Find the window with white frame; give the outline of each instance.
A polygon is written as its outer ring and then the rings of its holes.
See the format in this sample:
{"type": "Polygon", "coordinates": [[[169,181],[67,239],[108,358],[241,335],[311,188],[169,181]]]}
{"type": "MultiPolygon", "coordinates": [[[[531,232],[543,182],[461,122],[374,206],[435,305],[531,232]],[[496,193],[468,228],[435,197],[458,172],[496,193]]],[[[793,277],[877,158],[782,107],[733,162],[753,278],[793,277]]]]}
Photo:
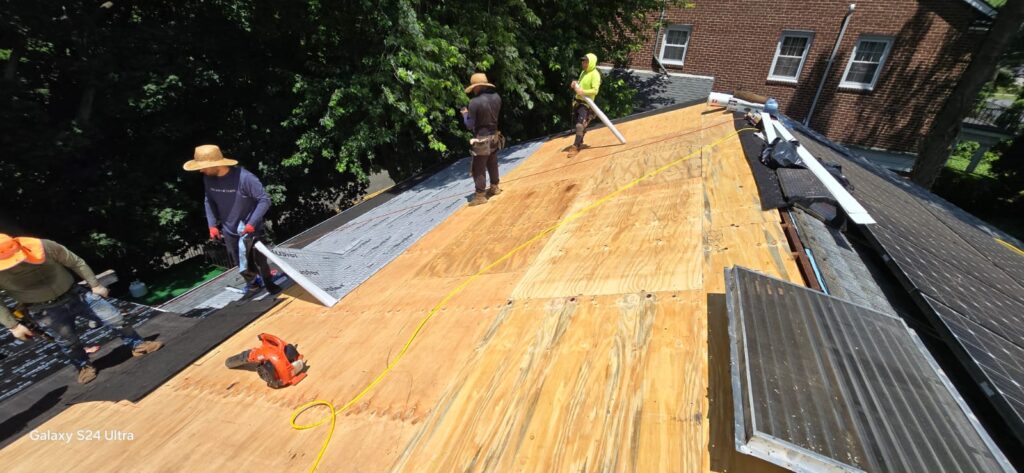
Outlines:
{"type": "Polygon", "coordinates": [[[778,43],[769,76],[770,80],[789,82],[797,82],[807,57],[813,37],[813,32],[793,31],[784,31],[778,43]]]}
{"type": "Polygon", "coordinates": [[[893,41],[892,37],[862,36],[856,45],[851,55],[839,87],[866,90],[873,90],[877,82],[883,67],[892,47],[893,41]]]}
{"type": "Polygon", "coordinates": [[[674,25],[667,28],[663,38],[660,56],[662,63],[674,65],[683,65],[690,37],[691,27],[687,25],[674,25]]]}

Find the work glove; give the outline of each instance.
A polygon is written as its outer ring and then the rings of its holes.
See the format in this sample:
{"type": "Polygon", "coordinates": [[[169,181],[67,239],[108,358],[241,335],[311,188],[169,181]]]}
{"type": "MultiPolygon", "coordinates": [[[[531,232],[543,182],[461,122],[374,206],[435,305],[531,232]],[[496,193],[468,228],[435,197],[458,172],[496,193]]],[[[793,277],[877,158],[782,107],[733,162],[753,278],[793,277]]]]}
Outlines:
{"type": "Polygon", "coordinates": [[[221,234],[218,228],[214,226],[215,227],[209,227],[210,240],[211,239],[219,239],[221,238],[221,234]]]}
{"type": "Polygon", "coordinates": [[[244,231],[243,229],[243,234],[251,234],[255,232],[255,228],[250,224],[245,224],[244,231]]]}
{"type": "Polygon", "coordinates": [[[19,340],[26,341],[33,337],[34,333],[28,328],[21,324],[19,324],[12,328],[9,329],[14,337],[19,340]]]}
{"type": "Polygon", "coordinates": [[[577,81],[572,81],[569,87],[579,95],[582,95],[583,91],[583,89],[579,86],[577,81]]]}
{"type": "Polygon", "coordinates": [[[102,298],[107,298],[109,294],[109,290],[105,287],[101,285],[92,287],[92,293],[102,298]]]}

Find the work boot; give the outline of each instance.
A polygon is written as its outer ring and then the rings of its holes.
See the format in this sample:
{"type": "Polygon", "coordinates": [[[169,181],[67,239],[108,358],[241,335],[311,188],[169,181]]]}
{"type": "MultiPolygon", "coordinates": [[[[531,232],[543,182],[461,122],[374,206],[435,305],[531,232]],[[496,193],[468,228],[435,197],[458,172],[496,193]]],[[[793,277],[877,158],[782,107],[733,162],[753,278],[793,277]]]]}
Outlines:
{"type": "Polygon", "coordinates": [[[132,357],[139,357],[156,351],[163,347],[163,343],[159,341],[144,341],[132,349],[132,357]]]}
{"type": "Polygon", "coordinates": [[[79,369],[79,372],[77,378],[77,382],[80,384],[86,384],[96,379],[97,375],[97,370],[92,364],[88,364],[83,367],[79,369]]]}
{"type": "Polygon", "coordinates": [[[257,278],[250,282],[245,285],[242,291],[243,295],[242,298],[247,299],[251,298],[258,294],[264,287],[262,280],[257,277],[257,278]]]}
{"type": "Polygon", "coordinates": [[[487,203],[487,197],[485,192],[475,192],[473,199],[469,202],[469,206],[474,206],[483,204],[487,203]]]}
{"type": "Polygon", "coordinates": [[[487,189],[486,194],[487,198],[492,197],[497,195],[501,193],[502,191],[498,185],[494,184],[489,188],[487,189]]]}
{"type": "Polygon", "coordinates": [[[271,282],[264,285],[269,295],[273,296],[278,294],[282,292],[283,290],[278,284],[271,282]]]}
{"type": "Polygon", "coordinates": [[[567,158],[574,158],[579,152],[579,148],[574,145],[569,147],[567,154],[567,158]]]}

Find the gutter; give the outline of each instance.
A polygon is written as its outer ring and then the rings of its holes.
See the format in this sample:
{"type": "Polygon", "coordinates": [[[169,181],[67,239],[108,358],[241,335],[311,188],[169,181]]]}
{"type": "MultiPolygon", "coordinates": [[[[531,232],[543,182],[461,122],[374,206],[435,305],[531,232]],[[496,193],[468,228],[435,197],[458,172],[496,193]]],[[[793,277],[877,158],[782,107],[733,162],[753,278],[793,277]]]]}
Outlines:
{"type": "Polygon", "coordinates": [[[826,81],[839,49],[850,19],[855,9],[855,4],[850,4],[847,12],[843,19],[841,29],[827,63],[822,77],[807,114],[803,122],[804,125],[809,127],[809,124],[826,81]]]}
{"type": "Polygon", "coordinates": [[[662,73],[668,74],[668,71],[660,60],[658,52],[659,52],[659,46],[663,24],[665,19],[668,0],[664,0],[658,24],[658,30],[656,34],[655,42],[653,50],[653,59],[658,65],[662,73]]]}

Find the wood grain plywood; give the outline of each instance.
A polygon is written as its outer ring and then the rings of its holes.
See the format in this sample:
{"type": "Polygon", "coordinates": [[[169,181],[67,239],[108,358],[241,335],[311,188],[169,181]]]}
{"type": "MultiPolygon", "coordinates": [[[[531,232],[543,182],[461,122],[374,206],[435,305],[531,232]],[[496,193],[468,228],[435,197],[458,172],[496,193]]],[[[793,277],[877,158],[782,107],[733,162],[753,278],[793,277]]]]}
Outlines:
{"type": "Polygon", "coordinates": [[[732,422],[729,403],[715,402],[727,387],[716,375],[714,328],[708,326],[708,302],[724,290],[721,270],[736,263],[799,282],[778,221],[758,208],[756,190],[735,136],[712,149],[705,146],[734,132],[731,117],[696,106],[620,125],[631,143],[619,146],[606,129],[587,133],[588,148],[569,161],[562,150],[572,137],[553,138],[503,180],[504,193],[483,206],[460,209],[330,310],[318,305],[296,287],[288,291],[292,298],[228,340],[137,404],[93,403],[74,406],[43,426],[54,431],[87,428],[133,431],[135,442],[56,445],[22,438],[0,452],[0,464],[29,471],[235,471],[252,468],[304,472],[312,463],[327,431],[296,432],[287,425],[293,407],[318,397],[342,405],[374,379],[391,362],[428,311],[483,266],[616,188],[703,147],[703,153],[623,192],[574,221],[559,227],[476,279],[443,305],[385,379],[352,409],[343,413],[319,471],[449,471],[456,469],[507,471],[554,471],[603,469],[619,471],[778,471],[765,463],[739,456],[719,428],[732,422]],[[298,344],[311,363],[310,376],[296,387],[269,391],[253,373],[223,369],[224,358],[253,345],[260,332],[272,332],[298,344]]]}
{"type": "MultiPolygon", "coordinates": [[[[582,184],[606,164],[609,159],[624,154],[646,153],[649,147],[662,145],[673,146],[675,142],[682,140],[696,145],[700,141],[702,122],[702,107],[691,107],[661,114],[654,119],[635,120],[617,125],[618,129],[628,137],[629,142],[625,145],[620,144],[608,130],[602,128],[589,131],[586,136],[584,149],[574,158],[567,158],[566,149],[573,143],[574,135],[554,137],[544,144],[528,159],[521,164],[507,176],[502,176],[503,187],[515,188],[521,180],[534,184],[555,180],[573,179],[582,184]]],[[[731,118],[718,117],[719,122],[726,121],[731,122],[731,118]]],[[[688,145],[677,149],[689,149],[688,145]]]]}
{"type": "Polygon", "coordinates": [[[558,229],[529,270],[521,285],[513,292],[513,298],[552,297],[579,295],[600,295],[626,292],[680,290],[701,288],[701,258],[700,179],[685,179],[669,185],[629,189],[581,218],[558,229]]]}
{"type": "MultiPolygon", "coordinates": [[[[761,210],[756,185],[738,138],[729,140],[705,152],[702,159],[704,207],[703,247],[705,256],[704,289],[708,294],[724,294],[724,269],[736,265],[746,267],[799,284],[803,282],[798,267],[790,252],[777,210],[761,210]]],[[[733,125],[714,125],[722,121],[719,113],[704,114],[704,141],[712,140],[726,130],[733,129],[733,125]]]]}
{"type": "Polygon", "coordinates": [[[706,389],[703,292],[693,291],[684,293],[638,294],[562,299],[535,299],[516,304],[497,329],[478,346],[472,361],[464,366],[450,389],[394,467],[398,471],[578,471],[590,468],[602,471],[702,471],[705,419],[701,400],[706,389]]]}

